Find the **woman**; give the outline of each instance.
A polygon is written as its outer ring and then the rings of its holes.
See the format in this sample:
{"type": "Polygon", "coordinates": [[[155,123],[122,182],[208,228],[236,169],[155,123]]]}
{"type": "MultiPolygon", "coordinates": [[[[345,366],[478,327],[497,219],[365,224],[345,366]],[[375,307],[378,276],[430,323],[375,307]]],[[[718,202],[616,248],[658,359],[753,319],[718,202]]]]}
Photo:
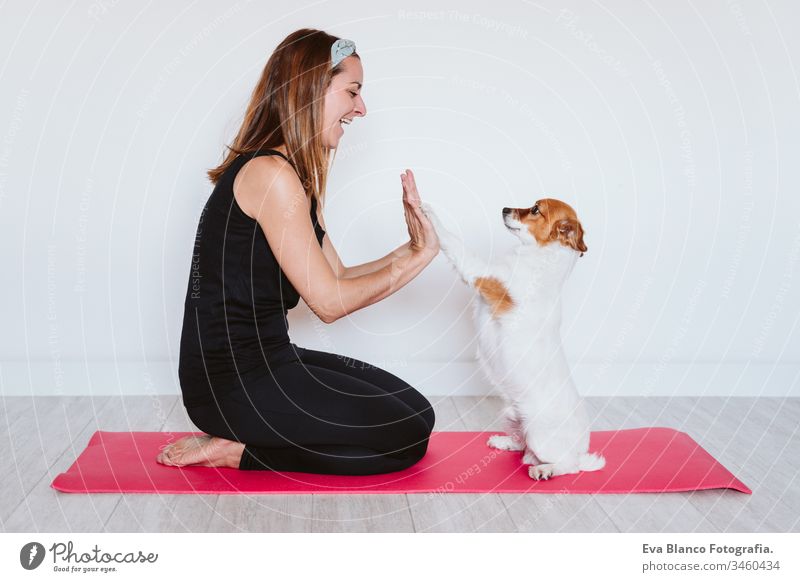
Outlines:
{"type": "Polygon", "coordinates": [[[329,160],[344,132],[342,126],[367,113],[361,94],[363,71],[354,43],[317,30],[303,29],[288,36],[272,54],[254,91],[241,128],[222,165],[208,172],[215,187],[200,217],[187,292],[180,349],[179,378],[188,416],[207,436],[182,438],[165,448],[157,458],[160,463],[176,466],[194,465],[352,475],[384,473],[405,469],[424,457],[435,416],[429,402],[417,390],[390,373],[355,359],[298,347],[289,341],[286,313],[302,299],[327,324],[393,294],[419,274],[438,254],[438,238],[422,211],[412,172],[401,174],[405,214],[411,240],[378,261],[345,268],[325,233],[324,220],[317,208],[322,206],[329,160]]]}

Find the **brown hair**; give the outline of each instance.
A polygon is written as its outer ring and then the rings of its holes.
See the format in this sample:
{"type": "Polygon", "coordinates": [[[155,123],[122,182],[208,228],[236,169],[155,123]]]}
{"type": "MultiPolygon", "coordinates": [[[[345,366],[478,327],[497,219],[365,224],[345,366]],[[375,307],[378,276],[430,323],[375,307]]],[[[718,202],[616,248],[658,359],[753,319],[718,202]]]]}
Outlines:
{"type": "Polygon", "coordinates": [[[342,63],[331,69],[331,47],[338,38],[323,31],[312,29],[300,29],[286,37],[277,47],[270,57],[252,94],[241,126],[222,163],[206,173],[214,185],[238,156],[251,154],[258,150],[284,145],[307,194],[322,203],[331,158],[321,139],[323,117],[324,97],[333,77],[342,71],[342,63]]]}

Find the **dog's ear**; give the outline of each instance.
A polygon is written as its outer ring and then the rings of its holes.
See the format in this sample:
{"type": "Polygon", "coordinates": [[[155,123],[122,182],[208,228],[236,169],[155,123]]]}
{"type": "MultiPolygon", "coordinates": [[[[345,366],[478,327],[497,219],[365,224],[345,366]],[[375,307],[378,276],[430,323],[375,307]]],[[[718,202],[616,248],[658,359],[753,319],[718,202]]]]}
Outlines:
{"type": "Polygon", "coordinates": [[[581,252],[581,257],[588,249],[583,240],[584,232],[581,225],[577,220],[571,219],[562,219],[553,224],[550,235],[550,240],[558,240],[563,244],[576,250],[581,252]]]}

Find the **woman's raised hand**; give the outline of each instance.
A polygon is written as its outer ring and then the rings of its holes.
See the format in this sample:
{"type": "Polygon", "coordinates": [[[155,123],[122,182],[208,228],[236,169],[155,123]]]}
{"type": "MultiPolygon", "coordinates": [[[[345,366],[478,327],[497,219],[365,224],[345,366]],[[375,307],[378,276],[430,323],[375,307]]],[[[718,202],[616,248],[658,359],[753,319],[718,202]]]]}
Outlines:
{"type": "Polygon", "coordinates": [[[421,200],[416,185],[413,173],[409,169],[400,175],[403,189],[403,200],[405,216],[411,241],[411,251],[427,250],[435,254],[439,252],[439,241],[432,223],[424,214],[421,209],[421,200]]]}

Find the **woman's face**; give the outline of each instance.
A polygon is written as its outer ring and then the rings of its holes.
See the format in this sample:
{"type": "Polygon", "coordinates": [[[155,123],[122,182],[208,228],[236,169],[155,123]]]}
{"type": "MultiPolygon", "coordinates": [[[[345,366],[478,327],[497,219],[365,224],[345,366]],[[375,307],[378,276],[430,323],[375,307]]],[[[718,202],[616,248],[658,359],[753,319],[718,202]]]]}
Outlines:
{"type": "Polygon", "coordinates": [[[363,71],[360,58],[351,55],[342,61],[343,70],[331,80],[331,84],[325,96],[322,136],[324,146],[333,149],[337,147],[347,125],[356,117],[362,117],[366,115],[366,107],[361,95],[361,89],[363,82],[363,71]]]}

